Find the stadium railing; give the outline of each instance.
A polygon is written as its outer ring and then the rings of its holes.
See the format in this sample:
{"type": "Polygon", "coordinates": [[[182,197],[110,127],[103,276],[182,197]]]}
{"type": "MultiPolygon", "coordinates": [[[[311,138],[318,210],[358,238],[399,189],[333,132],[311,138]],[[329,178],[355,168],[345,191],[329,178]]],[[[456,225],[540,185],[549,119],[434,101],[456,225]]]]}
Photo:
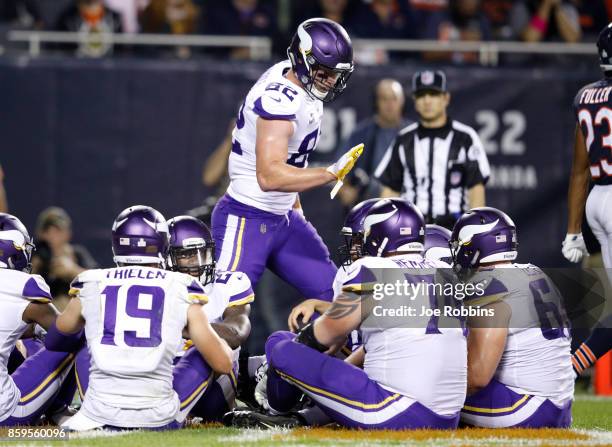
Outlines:
{"type": "MultiPolygon", "coordinates": [[[[41,43],[79,43],[86,39],[98,39],[104,43],[116,45],[151,46],[223,47],[228,48],[247,47],[250,51],[250,59],[255,60],[270,59],[272,52],[272,40],[267,37],[200,35],[129,34],[101,34],[90,36],[77,33],[13,30],[8,33],[8,41],[27,43],[29,54],[34,57],[41,55],[41,43]]],[[[496,66],[499,61],[499,55],[504,53],[548,55],[577,55],[588,56],[596,54],[595,44],[591,43],[581,43],[571,44],[551,42],[539,43],[530,43],[507,41],[449,42],[434,40],[353,39],[356,52],[362,51],[427,52],[463,52],[478,53],[480,65],[496,66]]]]}

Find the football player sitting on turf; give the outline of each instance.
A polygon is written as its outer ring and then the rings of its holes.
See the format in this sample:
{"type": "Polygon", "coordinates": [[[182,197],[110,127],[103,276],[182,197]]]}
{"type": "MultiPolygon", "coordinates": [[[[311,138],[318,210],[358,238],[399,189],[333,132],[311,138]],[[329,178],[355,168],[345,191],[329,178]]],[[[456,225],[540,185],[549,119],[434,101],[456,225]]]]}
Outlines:
{"type": "MultiPolygon", "coordinates": [[[[343,268],[339,269],[336,273],[333,284],[334,297],[339,295],[345,278],[348,267],[354,262],[363,257],[363,222],[368,212],[374,204],[381,200],[380,198],[372,198],[359,203],[350,210],[345,219],[341,234],[344,238],[344,243],[339,249],[343,268]]],[[[292,309],[288,319],[288,326],[291,331],[296,332],[304,325],[308,323],[315,312],[322,314],[330,308],[332,302],[316,299],[307,299],[292,309]]]]}
{"type": "Polygon", "coordinates": [[[49,287],[41,276],[29,274],[31,255],[34,246],[27,230],[20,220],[9,214],[0,213],[0,426],[34,425],[43,413],[48,410],[65,387],[70,387],[73,395],[76,386],[73,375],[69,374],[74,364],[74,355],[63,352],[52,352],[43,348],[25,360],[10,376],[7,369],[10,354],[31,323],[37,324],[49,331],[47,336],[51,345],[57,338],[57,331],[54,324],[58,313],[53,305],[49,287]]]}
{"type": "Polygon", "coordinates": [[[178,216],[168,221],[170,236],[169,269],[199,278],[209,302],[203,307],[212,327],[223,340],[234,350],[233,357],[234,369],[230,375],[220,375],[192,410],[191,415],[200,417],[207,421],[220,421],[223,415],[233,407],[235,402],[238,359],[240,347],[248,338],[251,327],[249,319],[250,303],[254,301],[254,295],[250,281],[246,275],[240,272],[226,272],[216,270],[214,258],[215,246],[209,229],[202,221],[190,216],[178,216]]]}
{"type": "Polygon", "coordinates": [[[451,239],[451,247],[455,270],[475,284],[483,284],[484,291],[466,302],[474,306],[481,305],[494,311],[494,317],[470,317],[468,321],[470,328],[468,339],[468,396],[461,414],[461,421],[469,425],[484,427],[568,427],[571,422],[571,408],[574,385],[568,326],[558,291],[544,272],[532,264],[516,264],[511,262],[517,257],[517,237],[515,224],[506,214],[494,208],[474,208],[463,215],[454,226],[451,239]]]}
{"type": "MultiPolygon", "coordinates": [[[[340,294],[326,313],[303,329],[297,336],[289,332],[277,332],[271,335],[265,346],[269,364],[267,389],[269,405],[277,411],[288,411],[303,392],[328,416],[341,425],[348,427],[396,429],[437,428],[456,428],[465,395],[467,376],[465,335],[460,320],[454,327],[442,328],[433,324],[416,328],[361,324],[370,316],[367,290],[376,282],[370,269],[403,272],[400,268],[423,269],[448,268],[447,264],[437,261],[427,261],[422,257],[425,228],[422,214],[410,203],[400,200],[384,200],[378,202],[370,210],[364,220],[364,251],[368,255],[352,264],[340,294]],[[364,353],[363,370],[329,355],[334,348],[343,344],[348,334],[359,326],[363,335],[364,353]],[[292,393],[288,388],[300,391],[292,393]],[[417,368],[418,359],[423,359],[417,368]]],[[[417,293],[412,300],[405,296],[399,298],[418,306],[430,306],[428,293],[417,293]]],[[[421,277],[413,281],[423,282],[426,277],[421,277]]]]}
{"type": "Polygon", "coordinates": [[[232,352],[226,342],[219,337],[210,325],[202,306],[206,299],[205,291],[197,280],[188,275],[164,270],[168,250],[169,234],[167,222],[158,211],[146,206],[133,206],[120,213],[112,227],[112,246],[116,268],[84,271],[72,282],[71,293],[73,297],[65,311],[57,318],[57,328],[64,333],[75,333],[84,327],[90,356],[77,359],[77,370],[80,385],[86,396],[80,411],[63,426],[69,430],[85,430],[103,427],[161,429],[179,428],[194,405],[212,383],[215,372],[228,375],[232,368],[232,352]],[[173,360],[182,340],[183,333],[193,341],[195,347],[190,348],[173,368],[173,360]]]}

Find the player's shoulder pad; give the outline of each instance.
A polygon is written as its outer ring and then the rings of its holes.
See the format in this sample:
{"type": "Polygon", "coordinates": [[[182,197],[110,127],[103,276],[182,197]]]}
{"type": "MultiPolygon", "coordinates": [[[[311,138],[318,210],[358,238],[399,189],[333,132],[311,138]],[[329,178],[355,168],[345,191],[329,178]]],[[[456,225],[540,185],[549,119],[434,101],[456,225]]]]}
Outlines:
{"type": "Polygon", "coordinates": [[[40,275],[32,274],[26,278],[20,295],[27,300],[36,302],[47,303],[51,302],[52,298],[49,287],[45,280],[40,275]]]}
{"type": "Polygon", "coordinates": [[[470,281],[473,286],[474,290],[470,297],[465,300],[469,305],[476,306],[481,306],[501,301],[511,292],[498,275],[495,275],[495,268],[491,271],[483,272],[474,276],[470,281]]]}
{"type": "Polygon", "coordinates": [[[273,120],[295,120],[302,103],[302,96],[299,91],[299,87],[286,80],[271,80],[265,87],[261,95],[255,99],[253,106],[253,111],[262,118],[273,120]]]}
{"type": "Polygon", "coordinates": [[[600,78],[600,80],[587,84],[580,88],[576,94],[573,101],[573,109],[577,112],[580,106],[581,100],[583,95],[587,89],[601,88],[610,86],[606,80],[600,78]]]}
{"type": "Polygon", "coordinates": [[[378,258],[366,257],[358,260],[349,267],[344,278],[341,291],[346,292],[361,293],[371,289],[377,281],[377,279],[372,270],[376,268],[380,268],[382,267],[375,262],[378,258]]]}
{"type": "Polygon", "coordinates": [[[93,269],[82,272],[74,278],[70,285],[69,296],[74,297],[79,297],[81,292],[84,287],[86,283],[93,282],[97,282],[107,277],[107,273],[113,269],[93,269]]]}
{"type": "Polygon", "coordinates": [[[237,272],[217,271],[215,279],[215,287],[224,287],[229,298],[228,307],[248,304],[254,301],[255,297],[250,280],[246,274],[242,272],[237,272]]]}
{"type": "Polygon", "coordinates": [[[163,271],[167,274],[167,278],[174,282],[177,286],[179,291],[178,296],[181,299],[191,304],[205,304],[208,302],[209,298],[202,284],[199,279],[185,273],[170,271],[163,271]]]}

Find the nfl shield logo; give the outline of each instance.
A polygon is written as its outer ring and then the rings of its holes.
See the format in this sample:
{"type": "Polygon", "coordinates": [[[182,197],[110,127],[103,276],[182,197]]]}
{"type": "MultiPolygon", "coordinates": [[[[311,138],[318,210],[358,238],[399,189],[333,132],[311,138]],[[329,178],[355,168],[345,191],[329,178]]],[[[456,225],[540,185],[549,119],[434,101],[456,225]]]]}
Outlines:
{"type": "Polygon", "coordinates": [[[265,234],[267,230],[266,224],[262,223],[260,226],[260,232],[261,234],[265,234]]]}
{"type": "Polygon", "coordinates": [[[434,80],[434,73],[430,71],[426,71],[422,73],[421,78],[422,84],[426,85],[430,85],[433,84],[434,80]]]}
{"type": "Polygon", "coordinates": [[[451,185],[456,186],[460,184],[461,183],[462,175],[460,172],[452,172],[450,176],[450,181],[451,185]]]}

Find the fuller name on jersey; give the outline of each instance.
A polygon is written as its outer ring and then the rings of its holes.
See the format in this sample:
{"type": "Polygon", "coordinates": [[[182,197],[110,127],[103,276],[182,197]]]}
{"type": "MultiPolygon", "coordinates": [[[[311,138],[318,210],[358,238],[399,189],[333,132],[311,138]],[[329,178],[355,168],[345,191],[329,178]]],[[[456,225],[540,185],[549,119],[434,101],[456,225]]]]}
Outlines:
{"type": "Polygon", "coordinates": [[[577,121],[581,128],[589,158],[591,177],[596,185],[607,185],[612,183],[612,154],[611,150],[612,144],[612,80],[606,78],[587,85],[580,89],[575,98],[573,104],[577,121]]]}

